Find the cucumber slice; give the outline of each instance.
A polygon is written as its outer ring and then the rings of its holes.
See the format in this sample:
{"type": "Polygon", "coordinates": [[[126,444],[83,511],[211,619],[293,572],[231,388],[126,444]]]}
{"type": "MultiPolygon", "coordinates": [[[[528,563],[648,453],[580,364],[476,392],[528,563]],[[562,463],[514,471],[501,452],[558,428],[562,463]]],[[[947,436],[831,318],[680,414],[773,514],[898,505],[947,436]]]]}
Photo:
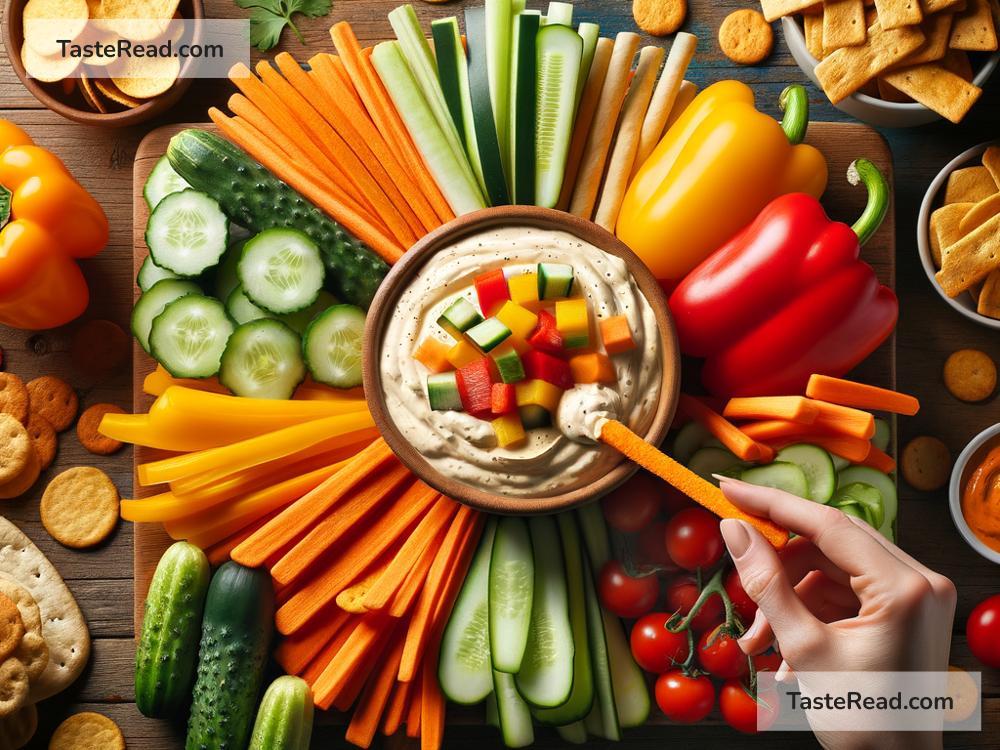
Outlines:
{"type": "Polygon", "coordinates": [[[426,383],[429,406],[434,411],[462,411],[463,407],[455,371],[427,375],[426,383]]]}
{"type": "Polygon", "coordinates": [[[692,421],[683,425],[677,433],[672,444],[672,457],[680,463],[687,465],[692,457],[699,448],[703,447],[711,435],[707,429],[700,422],[692,421]]]}
{"type": "Polygon", "coordinates": [[[180,276],[195,277],[218,263],[226,249],[228,240],[228,220],[216,201],[207,195],[191,188],[165,196],[157,205],[148,219],[145,235],[145,240],[155,264],[180,276]]]}
{"type": "Polygon", "coordinates": [[[585,547],[586,556],[591,562],[591,567],[598,573],[611,558],[611,546],[607,528],[599,503],[593,502],[585,506],[580,507],[577,511],[577,517],[585,547]]]}
{"type": "Polygon", "coordinates": [[[437,324],[457,340],[463,340],[463,333],[482,322],[484,318],[472,303],[464,297],[459,297],[447,307],[437,320],[437,324]]]}
{"type": "Polygon", "coordinates": [[[509,748],[519,748],[531,745],[534,741],[534,733],[530,709],[518,692],[513,675],[494,669],[494,692],[496,697],[498,720],[505,746],[509,748]]]}
{"type": "Polygon", "coordinates": [[[303,337],[303,346],[306,366],[315,381],[340,388],[349,388],[361,385],[362,377],[362,345],[365,323],[365,313],[359,307],[338,303],[316,317],[308,327],[303,337]]]}
{"type": "Polygon", "coordinates": [[[735,471],[740,473],[750,465],[744,462],[725,448],[707,447],[698,450],[693,454],[687,463],[688,468],[708,482],[718,485],[718,480],[712,475],[717,474],[727,475],[735,471]]]}
{"type": "Polygon", "coordinates": [[[581,745],[586,743],[587,739],[587,732],[583,721],[578,721],[567,725],[556,727],[557,732],[561,739],[569,743],[581,745]]]}
{"type": "Polygon", "coordinates": [[[891,438],[891,428],[887,421],[880,418],[875,418],[875,431],[871,441],[874,446],[880,450],[887,452],[891,438]]]}
{"type": "Polygon", "coordinates": [[[842,510],[847,506],[854,505],[859,506],[867,523],[875,529],[879,529],[884,522],[885,515],[884,510],[884,505],[881,494],[878,489],[868,484],[855,482],[837,488],[830,504],[842,510]]]}
{"type": "Polygon", "coordinates": [[[558,525],[553,516],[531,516],[528,521],[534,562],[534,590],[530,630],[521,667],[515,679],[518,690],[528,703],[534,706],[549,708],[561,706],[569,699],[574,681],[574,637],[569,614],[569,594],[558,525]]]}
{"type": "MultiPolygon", "coordinates": [[[[496,33],[487,27],[487,8],[477,7],[465,9],[466,34],[469,51],[469,64],[468,71],[473,120],[479,156],[486,192],[493,206],[510,204],[510,200],[496,118],[491,99],[490,38],[496,33]]],[[[506,0],[494,0],[494,4],[503,4],[506,0]]],[[[505,102],[504,108],[505,118],[507,108],[505,102]]],[[[508,87],[504,84],[505,93],[508,87]]]]}
{"type": "Polygon", "coordinates": [[[574,272],[572,265],[555,263],[539,263],[537,266],[538,292],[540,300],[548,300],[569,297],[573,288],[574,272]]]}
{"type": "Polygon", "coordinates": [[[150,348],[153,356],[172,376],[184,378],[208,378],[219,372],[223,353],[234,328],[221,302],[215,299],[198,294],[187,294],[166,305],[163,310],[153,321],[149,337],[150,348]]]}
{"type": "Polygon", "coordinates": [[[499,711],[495,692],[492,689],[485,702],[485,720],[487,724],[498,729],[500,728],[499,711]]]}
{"type": "Polygon", "coordinates": [[[461,73],[466,67],[465,55],[461,43],[461,36],[456,16],[432,21],[431,28],[438,78],[446,104],[463,146],[467,150],[465,131],[463,100],[463,88],[461,80],[461,73]]]}
{"type": "Polygon", "coordinates": [[[466,333],[470,340],[484,352],[489,352],[498,346],[511,335],[511,330],[496,318],[490,318],[472,327],[466,333]]]}
{"type": "Polygon", "coordinates": [[[164,279],[154,284],[140,296],[133,309],[131,317],[131,331],[145,351],[150,352],[149,337],[153,321],[163,310],[170,303],[186,295],[193,294],[201,295],[202,291],[200,287],[190,280],[176,279],[164,279]]]}
{"type": "Polygon", "coordinates": [[[534,562],[527,523],[520,517],[506,516],[499,519],[493,545],[489,576],[489,634],[493,669],[515,675],[521,668],[529,634],[534,588],[534,562]]]}
{"type": "Polygon", "coordinates": [[[154,263],[151,256],[147,255],[140,267],[136,280],[137,285],[142,292],[147,292],[156,282],[166,279],[176,279],[183,278],[172,272],[161,268],[154,263]]]}
{"type": "MultiPolygon", "coordinates": [[[[502,165],[504,174],[509,174],[509,166],[506,162],[509,154],[509,100],[512,26],[513,9],[511,0],[485,0],[485,39],[489,97],[492,109],[502,165]]],[[[467,25],[467,36],[471,33],[467,25]]]]}
{"type": "Polygon", "coordinates": [[[535,175],[536,70],[536,38],[540,25],[540,15],[524,13],[517,16],[514,21],[511,57],[512,62],[511,79],[510,126],[510,183],[513,202],[520,205],[534,205],[535,175]]]}
{"type": "Polygon", "coordinates": [[[850,461],[842,457],[835,454],[831,454],[831,458],[833,462],[835,469],[838,473],[851,465],[850,461]]]}
{"type": "Polygon", "coordinates": [[[536,162],[535,179],[535,205],[554,208],[558,200],[564,177],[567,156],[575,119],[576,95],[583,51],[583,39],[567,25],[546,25],[536,36],[537,81],[535,139],[536,162]]]}
{"type": "Polygon", "coordinates": [[[644,675],[632,656],[628,638],[620,618],[602,609],[603,621],[611,671],[618,722],[622,729],[638,727],[646,723],[650,714],[651,706],[649,691],[644,675]]]}
{"type": "Polygon", "coordinates": [[[257,320],[273,317],[271,313],[255,305],[246,295],[241,284],[237,284],[225,301],[226,312],[238,326],[257,320]]]}
{"type": "Polygon", "coordinates": [[[578,25],[577,32],[583,41],[583,46],[580,69],[577,83],[576,100],[576,108],[578,108],[592,64],[600,31],[600,27],[597,23],[585,22],[578,25]]]}
{"type": "Polygon", "coordinates": [[[594,570],[599,568],[592,564],[593,560],[584,557],[584,585],[588,635],[588,643],[592,660],[594,687],[594,699],[592,709],[586,719],[586,729],[596,735],[615,741],[620,741],[621,735],[616,704],[612,671],[605,630],[603,614],[594,583],[594,570]]]}
{"type": "Polygon", "coordinates": [[[549,3],[546,14],[546,25],[560,24],[568,27],[572,26],[574,8],[571,3],[554,1],[549,3]]]}
{"type": "Polygon", "coordinates": [[[315,302],[305,309],[289,314],[283,315],[278,318],[299,334],[304,334],[311,322],[319,315],[338,303],[338,299],[326,290],[321,290],[315,302]]]}
{"type": "Polygon", "coordinates": [[[814,445],[802,444],[789,445],[777,453],[775,460],[779,462],[785,462],[797,465],[805,475],[809,490],[808,499],[824,504],[830,501],[837,486],[837,477],[833,460],[828,452],[814,445]]]}
{"type": "Polygon", "coordinates": [[[284,323],[271,319],[262,319],[240,325],[231,335],[222,356],[219,374],[219,381],[237,396],[267,399],[290,399],[297,385],[305,378],[305,367],[302,357],[300,336],[284,323]]]}
{"type": "Polygon", "coordinates": [[[785,491],[802,498],[809,498],[809,485],[805,474],[799,466],[791,463],[776,462],[768,465],[751,468],[742,472],[739,478],[743,481],[760,486],[769,487],[785,491]]]}
{"type": "Polygon", "coordinates": [[[442,692],[453,702],[466,705],[473,705],[485,699],[494,690],[488,627],[489,571],[497,520],[491,518],[486,527],[450,616],[441,641],[438,677],[442,692]]]}
{"type": "Polygon", "coordinates": [[[876,488],[881,494],[884,518],[878,529],[881,534],[894,543],[896,536],[896,521],[898,510],[898,500],[896,486],[892,478],[888,475],[869,467],[859,466],[852,466],[841,471],[838,475],[838,487],[856,483],[868,484],[876,488]]]}
{"type": "Polygon", "coordinates": [[[276,314],[288,314],[307,308],[316,301],[323,283],[325,270],[318,247],[308,236],[298,230],[282,228],[274,228],[262,232],[245,243],[238,265],[238,275],[246,295],[256,305],[276,314]]]}
{"type": "Polygon", "coordinates": [[[162,199],[170,194],[182,191],[191,187],[171,166],[166,155],[162,155],[156,163],[149,175],[143,188],[143,195],[150,211],[156,208],[162,199]]]}
{"type": "Polygon", "coordinates": [[[241,258],[245,240],[231,241],[220,263],[216,266],[213,286],[216,298],[222,300],[227,300],[231,293],[239,285],[238,266],[241,258]]]}

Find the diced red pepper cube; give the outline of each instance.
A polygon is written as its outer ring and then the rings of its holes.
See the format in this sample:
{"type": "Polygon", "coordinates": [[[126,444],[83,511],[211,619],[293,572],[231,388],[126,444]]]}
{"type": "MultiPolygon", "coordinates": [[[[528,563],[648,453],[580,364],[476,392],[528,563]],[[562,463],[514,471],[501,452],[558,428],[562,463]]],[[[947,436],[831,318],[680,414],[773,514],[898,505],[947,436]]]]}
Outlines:
{"type": "Polygon", "coordinates": [[[497,269],[481,274],[473,280],[482,314],[486,317],[490,317],[496,314],[505,301],[511,300],[507,281],[502,269],[497,269]]]}
{"type": "Polygon", "coordinates": [[[540,379],[564,390],[568,390],[574,386],[574,382],[571,370],[568,363],[543,351],[535,350],[526,353],[521,357],[527,379],[540,379]]]}
{"type": "Polygon", "coordinates": [[[493,416],[492,407],[492,387],[495,379],[494,372],[488,357],[484,357],[457,370],[456,379],[463,407],[466,412],[480,419],[489,419],[493,416]]]}
{"type": "Polygon", "coordinates": [[[528,338],[528,343],[532,348],[555,355],[561,355],[564,351],[564,343],[562,335],[557,328],[555,316],[543,309],[538,316],[538,324],[536,328],[528,338]]]}
{"type": "Polygon", "coordinates": [[[516,391],[514,384],[502,383],[494,383],[491,392],[491,407],[493,416],[499,416],[514,412],[517,408],[516,391]]]}

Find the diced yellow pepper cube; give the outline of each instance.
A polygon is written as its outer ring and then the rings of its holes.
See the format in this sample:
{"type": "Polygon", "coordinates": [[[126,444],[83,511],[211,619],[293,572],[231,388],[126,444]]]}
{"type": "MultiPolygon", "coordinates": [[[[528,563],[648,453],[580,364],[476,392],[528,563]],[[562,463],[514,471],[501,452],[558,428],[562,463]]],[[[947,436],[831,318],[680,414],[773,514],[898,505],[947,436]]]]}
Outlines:
{"type": "Polygon", "coordinates": [[[484,355],[472,344],[465,340],[461,340],[454,345],[448,352],[447,359],[456,370],[481,358],[484,355]]]}
{"type": "Polygon", "coordinates": [[[506,301],[497,313],[496,318],[506,325],[510,329],[512,337],[525,342],[537,325],[539,315],[512,301],[506,301]]]}
{"type": "Polygon", "coordinates": [[[517,412],[494,419],[491,423],[495,432],[499,447],[504,448],[515,445],[525,440],[526,436],[520,417],[517,412]]]}
{"type": "Polygon", "coordinates": [[[538,284],[537,273],[532,272],[518,275],[512,277],[508,280],[508,284],[511,301],[524,307],[529,307],[536,306],[539,300],[538,295],[538,284]]]}
{"type": "Polygon", "coordinates": [[[535,379],[516,384],[516,398],[518,406],[535,405],[540,406],[552,413],[556,411],[563,392],[559,387],[539,379],[535,379]]]}
{"type": "Polygon", "coordinates": [[[589,346],[590,340],[590,322],[589,309],[585,298],[574,298],[557,301],[555,308],[557,329],[563,336],[564,344],[567,349],[583,348],[589,346]]]}

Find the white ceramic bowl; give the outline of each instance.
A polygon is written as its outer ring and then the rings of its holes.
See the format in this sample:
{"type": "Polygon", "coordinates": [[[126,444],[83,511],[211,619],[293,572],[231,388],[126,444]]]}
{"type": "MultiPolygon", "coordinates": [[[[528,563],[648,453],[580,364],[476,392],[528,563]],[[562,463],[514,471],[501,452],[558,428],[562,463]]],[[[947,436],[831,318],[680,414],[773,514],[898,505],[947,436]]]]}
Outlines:
{"type": "MultiPolygon", "coordinates": [[[[889,102],[857,92],[833,105],[838,109],[858,119],[873,125],[892,128],[921,126],[942,119],[940,115],[919,103],[901,103],[889,102]]],[[[795,18],[787,16],[782,18],[783,33],[791,54],[801,69],[814,84],[819,85],[814,69],[819,62],[808,51],[801,22],[795,18]]],[[[987,58],[972,81],[981,88],[993,73],[1000,62],[1000,51],[987,58]]]]}
{"type": "Polygon", "coordinates": [[[933,288],[944,301],[963,316],[981,325],[996,330],[1000,330],[1000,320],[978,314],[971,295],[963,293],[954,298],[947,296],[942,290],[935,277],[937,271],[932,258],[929,236],[929,223],[931,214],[938,204],[950,174],[957,169],[980,162],[982,154],[994,142],[987,142],[968,149],[951,160],[938,174],[931,183],[922,201],[918,217],[917,232],[917,243],[920,260],[926,274],[933,288]]]}
{"type": "Polygon", "coordinates": [[[961,491],[968,477],[985,453],[997,443],[1000,436],[1000,424],[995,424],[982,432],[972,439],[959,456],[953,467],[949,484],[949,505],[954,524],[969,546],[985,558],[996,564],[1000,564],[1000,553],[984,544],[969,528],[961,509],[961,491]]]}

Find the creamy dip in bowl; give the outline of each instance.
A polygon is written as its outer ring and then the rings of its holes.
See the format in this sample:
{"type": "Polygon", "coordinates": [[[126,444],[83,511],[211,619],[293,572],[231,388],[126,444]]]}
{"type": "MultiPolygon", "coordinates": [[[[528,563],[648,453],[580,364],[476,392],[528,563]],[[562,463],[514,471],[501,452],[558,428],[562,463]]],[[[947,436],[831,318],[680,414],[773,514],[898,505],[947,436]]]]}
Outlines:
{"type": "Polygon", "coordinates": [[[616,418],[655,444],[662,439],[672,418],[679,384],[677,342],[662,291],[641,262],[621,242],[596,225],[561,212],[528,207],[489,209],[459,218],[424,238],[390,272],[369,312],[365,346],[365,389],[376,423],[392,449],[422,479],[446,495],[485,510],[516,513],[549,512],[586,502],[612,489],[634,472],[634,467],[613,450],[596,442],[596,424],[603,418],[616,418]],[[501,448],[491,422],[460,410],[434,410],[428,397],[428,369],[413,354],[428,336],[450,341],[439,325],[439,317],[460,297],[476,303],[475,277],[499,268],[509,277],[536,271],[539,263],[573,267],[572,297],[585,299],[592,319],[591,348],[600,349],[596,321],[624,315],[636,346],[610,357],[614,372],[613,382],[577,383],[563,391],[551,413],[551,424],[527,429],[523,440],[501,448]]]}

